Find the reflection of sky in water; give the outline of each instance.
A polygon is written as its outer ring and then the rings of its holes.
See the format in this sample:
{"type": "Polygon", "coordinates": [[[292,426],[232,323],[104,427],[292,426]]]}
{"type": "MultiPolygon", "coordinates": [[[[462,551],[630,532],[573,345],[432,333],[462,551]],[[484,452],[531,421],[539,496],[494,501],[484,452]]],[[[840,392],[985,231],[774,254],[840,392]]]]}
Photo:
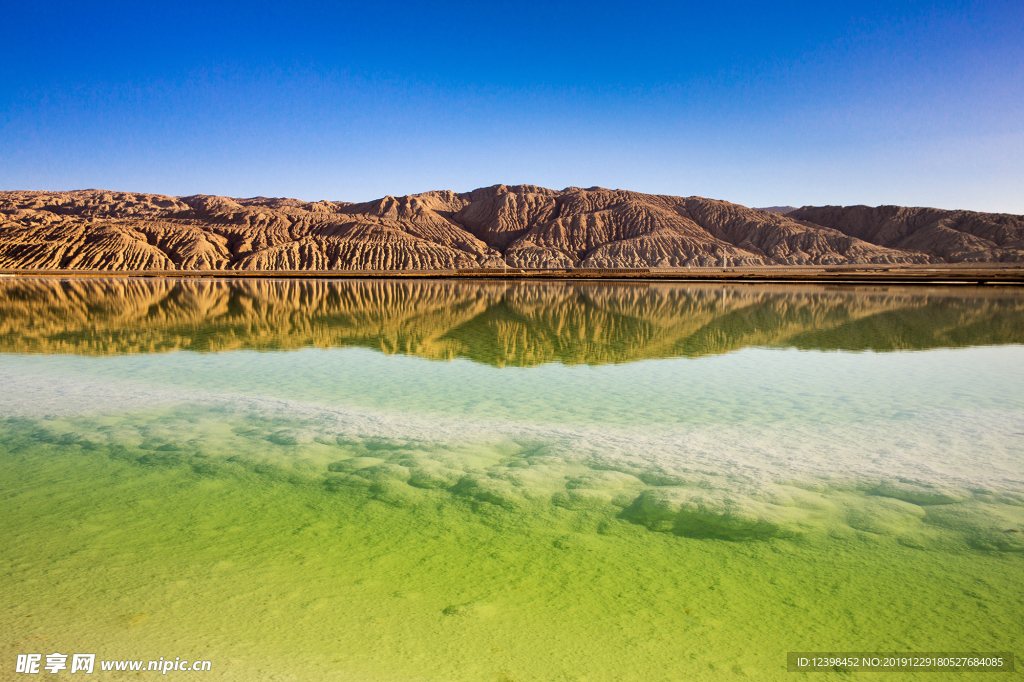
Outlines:
{"type": "Polygon", "coordinates": [[[441,363],[356,349],[310,350],[273,353],[237,352],[213,354],[174,353],[98,358],[67,356],[6,356],[1,363],[10,372],[29,370],[67,377],[84,376],[128,382],[140,386],[276,397],[328,405],[346,405],[393,411],[482,417],[527,422],[590,422],[617,424],[735,423],[841,421],[896,418],[923,408],[1024,410],[1024,346],[888,354],[810,352],[752,349],[707,358],[655,360],[616,365],[570,367],[554,364],[531,368],[496,368],[461,360],[441,363]]]}

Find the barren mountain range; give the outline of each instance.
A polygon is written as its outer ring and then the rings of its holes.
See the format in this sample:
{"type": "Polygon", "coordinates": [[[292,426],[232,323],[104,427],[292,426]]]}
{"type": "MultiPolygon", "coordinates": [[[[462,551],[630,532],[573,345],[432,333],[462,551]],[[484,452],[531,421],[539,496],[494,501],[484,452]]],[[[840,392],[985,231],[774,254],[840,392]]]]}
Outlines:
{"type": "Polygon", "coordinates": [[[880,352],[898,350],[1024,343],[1024,301],[1012,291],[901,287],[851,287],[835,290],[780,285],[729,287],[714,284],[409,280],[226,280],[179,278],[98,278],[92,279],[8,278],[0,281],[0,352],[96,355],[168,352],[357,347],[440,360],[460,358],[498,366],[531,366],[554,362],[573,365],[617,363],[656,358],[718,354],[753,346],[880,352]]]}
{"type": "Polygon", "coordinates": [[[703,198],[654,195],[602,188],[551,190],[539,187],[498,185],[460,194],[444,190],[358,203],[263,198],[239,199],[200,195],[183,197],[91,190],[68,192],[0,191],[0,268],[124,271],[165,270],[311,271],[494,268],[639,268],[851,264],[914,264],[974,262],[1024,262],[1024,216],[902,207],[806,207],[782,213],[703,198]]]}

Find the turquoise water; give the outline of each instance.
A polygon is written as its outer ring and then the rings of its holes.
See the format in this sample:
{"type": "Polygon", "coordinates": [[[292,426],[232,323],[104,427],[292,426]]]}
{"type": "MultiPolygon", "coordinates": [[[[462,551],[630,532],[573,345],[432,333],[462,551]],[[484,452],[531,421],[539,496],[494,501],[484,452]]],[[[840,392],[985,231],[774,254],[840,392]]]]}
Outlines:
{"type": "Polygon", "coordinates": [[[96,650],[100,658],[196,657],[213,661],[212,679],[475,680],[784,679],[787,651],[1022,651],[1024,492],[1024,292],[978,288],[861,288],[368,282],[54,281],[0,281],[0,404],[5,661],[21,653],[96,650]]]}

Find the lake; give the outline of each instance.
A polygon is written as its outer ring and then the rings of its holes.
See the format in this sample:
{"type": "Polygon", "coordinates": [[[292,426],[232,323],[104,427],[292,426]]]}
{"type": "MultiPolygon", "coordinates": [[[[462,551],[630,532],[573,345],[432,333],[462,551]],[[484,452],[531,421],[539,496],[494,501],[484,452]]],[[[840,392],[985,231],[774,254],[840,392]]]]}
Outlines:
{"type": "MultiPolygon", "coordinates": [[[[784,680],[790,651],[1024,652],[1024,290],[1018,288],[531,282],[436,280],[5,279],[0,282],[0,510],[4,666],[26,653],[95,653],[98,659],[207,659],[213,666],[203,679],[416,681],[784,680]]],[[[876,679],[905,679],[905,673],[878,673],[876,679]]]]}

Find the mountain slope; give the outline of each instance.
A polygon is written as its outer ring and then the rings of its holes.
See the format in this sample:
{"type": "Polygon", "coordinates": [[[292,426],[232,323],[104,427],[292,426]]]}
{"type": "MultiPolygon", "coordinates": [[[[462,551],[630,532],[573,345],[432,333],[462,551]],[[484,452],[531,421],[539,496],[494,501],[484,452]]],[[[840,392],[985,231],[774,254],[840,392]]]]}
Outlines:
{"type": "Polygon", "coordinates": [[[1024,216],[893,206],[868,207],[864,206],[840,207],[826,206],[822,207],[806,207],[789,212],[788,216],[838,230],[852,237],[890,248],[925,253],[943,262],[1024,262],[1024,216]]]}
{"type": "Polygon", "coordinates": [[[892,207],[805,208],[782,214],[699,197],[673,197],[599,188],[554,190],[533,186],[498,185],[465,193],[442,191],[357,203],[265,198],[237,199],[201,195],[182,197],[90,190],[70,192],[0,191],[0,269],[138,270],[301,270],[318,271],[439,269],[521,267],[538,268],[593,267],[600,268],[801,265],[860,263],[902,264],[973,261],[1024,261],[1024,217],[892,207]]]}

